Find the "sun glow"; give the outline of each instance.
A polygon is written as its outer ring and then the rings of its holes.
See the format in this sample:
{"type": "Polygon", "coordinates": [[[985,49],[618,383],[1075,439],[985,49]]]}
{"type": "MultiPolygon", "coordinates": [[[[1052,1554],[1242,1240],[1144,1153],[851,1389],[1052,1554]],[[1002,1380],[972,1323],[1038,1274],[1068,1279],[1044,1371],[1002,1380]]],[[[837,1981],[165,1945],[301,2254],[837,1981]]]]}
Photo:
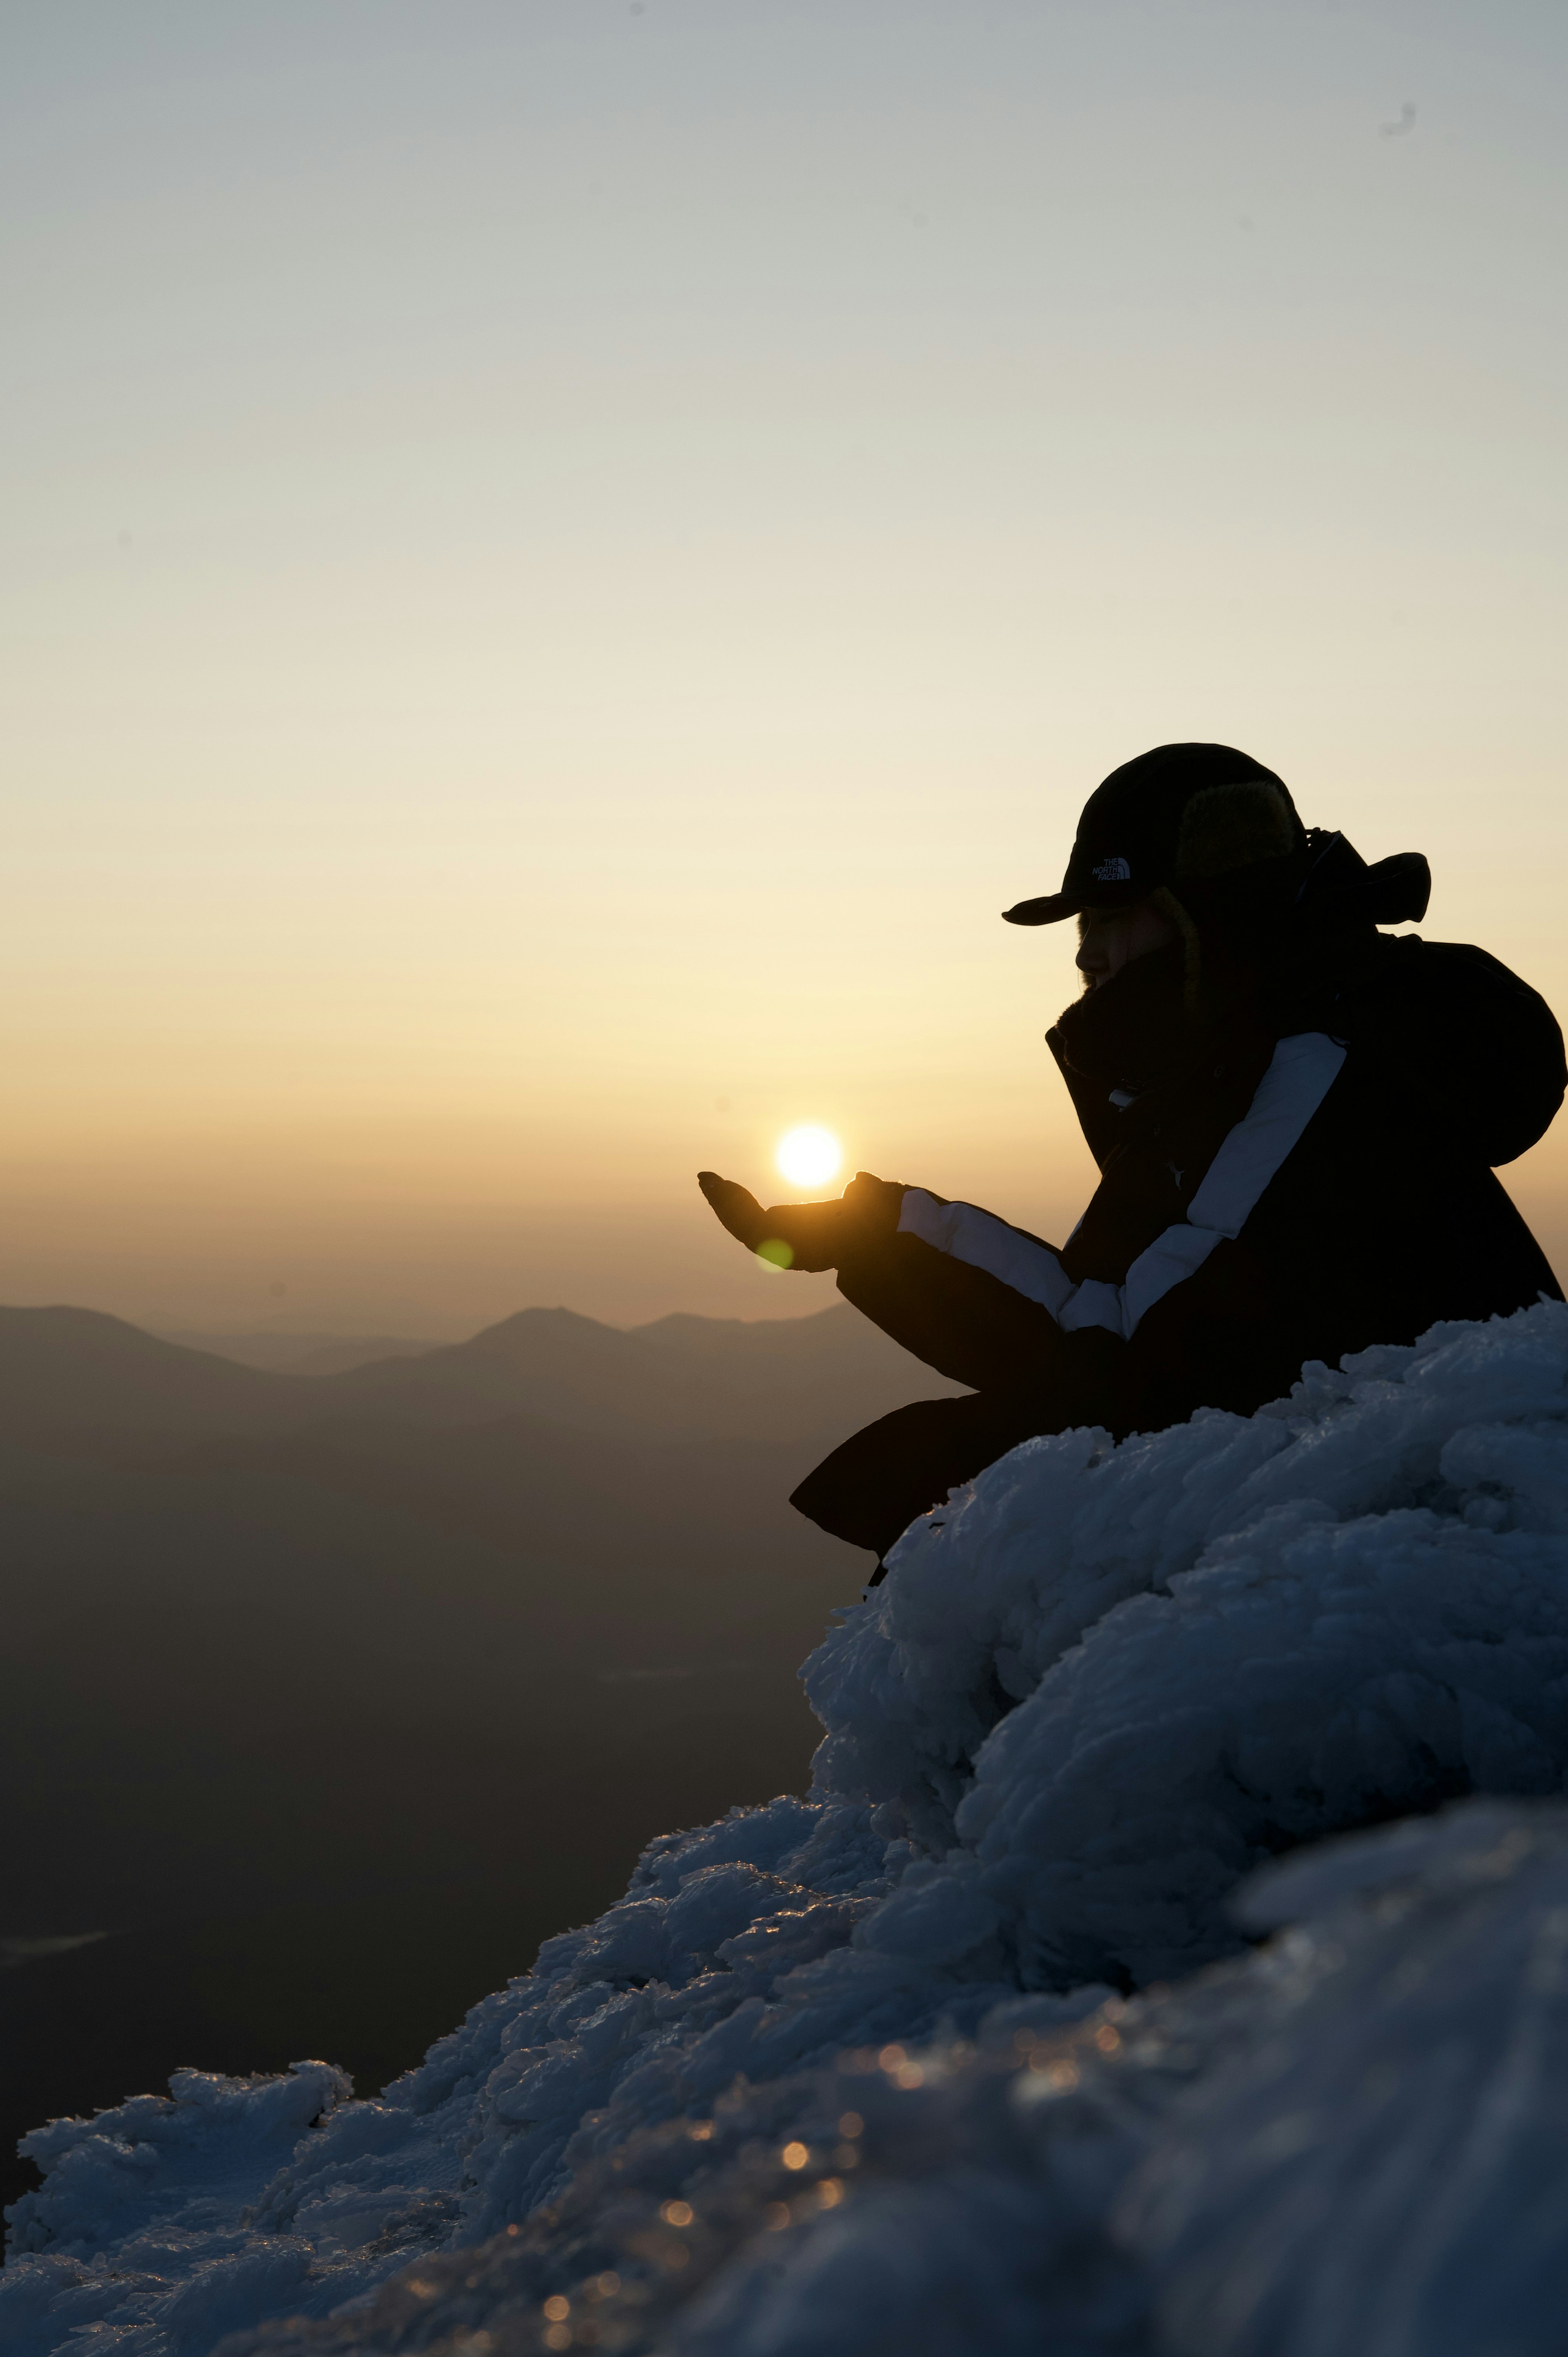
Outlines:
{"type": "Polygon", "coordinates": [[[802,1187],[820,1185],[832,1178],[841,1167],[842,1154],[838,1141],[827,1130],[816,1125],[802,1125],[790,1130],[780,1139],[776,1155],[778,1168],[792,1185],[802,1187]]]}

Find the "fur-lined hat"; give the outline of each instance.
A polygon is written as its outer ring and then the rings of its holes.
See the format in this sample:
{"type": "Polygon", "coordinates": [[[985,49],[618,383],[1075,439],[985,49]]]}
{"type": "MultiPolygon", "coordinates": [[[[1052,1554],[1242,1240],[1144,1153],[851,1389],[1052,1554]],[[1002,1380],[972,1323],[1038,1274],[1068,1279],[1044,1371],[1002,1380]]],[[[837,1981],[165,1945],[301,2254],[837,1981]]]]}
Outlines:
{"type": "Polygon", "coordinates": [[[1199,743],[1160,746],[1112,772],[1092,795],[1083,812],[1062,888],[1055,894],[1022,902],[1004,912],[1007,921],[1030,926],[1053,923],[1091,908],[1130,904],[1189,883],[1201,883],[1303,851],[1307,838],[1288,791],[1276,774],[1232,747],[1199,743]]]}

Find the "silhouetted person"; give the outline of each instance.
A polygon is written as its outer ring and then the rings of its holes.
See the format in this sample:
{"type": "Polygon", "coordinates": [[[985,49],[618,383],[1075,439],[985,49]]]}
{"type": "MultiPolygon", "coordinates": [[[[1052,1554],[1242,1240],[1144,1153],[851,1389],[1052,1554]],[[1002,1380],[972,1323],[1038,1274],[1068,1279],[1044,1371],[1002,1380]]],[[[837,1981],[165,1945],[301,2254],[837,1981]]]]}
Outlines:
{"type": "Polygon", "coordinates": [[[1374,1343],[1410,1343],[1439,1319],[1480,1319],[1563,1294],[1541,1249],[1494,1174],[1542,1135],[1563,1098],[1563,1034],[1542,999],[1483,951],[1377,931],[1423,915],[1431,886],[1425,859],[1405,854],[1369,867],[1340,834],[1304,829],[1282,780],[1232,748],[1174,744],[1114,770],[1086,804],[1061,892],[1010,909],[1007,920],[1029,926],[1078,918],[1085,989],[1047,1036],[1102,1177],[1077,1228],[1059,1249],[971,1205],[861,1173],[836,1202],[764,1208],[737,1184],[703,1172],[702,1189],[726,1228],[753,1249],[777,1240],[803,1269],[837,1268],[840,1291],[893,1338],[974,1395],[904,1407],[854,1436],[806,1478],[792,1501],[825,1529],[882,1555],[913,1518],[1027,1436],[1100,1425],[1118,1437],[1178,1424],[1205,1405],[1246,1414],[1287,1392],[1307,1360],[1330,1362],[1374,1343]]]}

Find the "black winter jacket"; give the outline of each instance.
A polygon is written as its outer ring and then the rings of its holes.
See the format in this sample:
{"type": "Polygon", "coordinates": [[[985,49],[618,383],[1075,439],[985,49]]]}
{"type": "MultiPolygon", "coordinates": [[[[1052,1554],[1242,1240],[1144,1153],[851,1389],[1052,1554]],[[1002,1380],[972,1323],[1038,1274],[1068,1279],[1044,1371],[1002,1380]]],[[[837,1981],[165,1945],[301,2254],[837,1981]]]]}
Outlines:
{"type": "Polygon", "coordinates": [[[1439,1319],[1477,1319],[1563,1294],[1545,1257],[1494,1173],[1541,1136],[1562,1101],[1565,1077],[1562,1033],[1541,997],[1481,950],[1378,934],[1369,926],[1305,949],[1282,971],[1187,1010],[1180,942],[1138,960],[1069,1009],[1047,1037],[1102,1177],[1082,1220],[1059,1249],[974,1207],[909,1187],[893,1194],[898,1220],[841,1260],[840,1289],[895,1339],[978,1396],[898,1410],[839,1448],[795,1492],[795,1504],[831,1531],[883,1553],[908,1523],[1024,1437],[1093,1424],[1119,1437],[1178,1423],[1204,1405],[1246,1413],[1288,1392],[1307,1360],[1331,1363],[1375,1342],[1410,1342],[1439,1319]]]}

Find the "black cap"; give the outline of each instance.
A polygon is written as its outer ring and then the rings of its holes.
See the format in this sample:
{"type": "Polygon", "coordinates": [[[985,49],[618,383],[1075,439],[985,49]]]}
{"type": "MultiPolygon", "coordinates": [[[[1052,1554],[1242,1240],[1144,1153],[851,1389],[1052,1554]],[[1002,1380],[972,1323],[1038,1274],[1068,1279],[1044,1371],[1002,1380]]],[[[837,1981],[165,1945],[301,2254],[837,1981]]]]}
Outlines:
{"type": "Polygon", "coordinates": [[[1194,798],[1214,788],[1261,783],[1273,790],[1266,802],[1289,837],[1259,845],[1259,857],[1300,847],[1305,837],[1288,791],[1275,774],[1233,747],[1197,743],[1160,746],[1115,770],[1098,787],[1084,808],[1060,892],[1020,902],[1004,913],[1008,922],[1034,926],[1054,923],[1090,908],[1133,903],[1176,881],[1184,821],[1194,798]]]}

